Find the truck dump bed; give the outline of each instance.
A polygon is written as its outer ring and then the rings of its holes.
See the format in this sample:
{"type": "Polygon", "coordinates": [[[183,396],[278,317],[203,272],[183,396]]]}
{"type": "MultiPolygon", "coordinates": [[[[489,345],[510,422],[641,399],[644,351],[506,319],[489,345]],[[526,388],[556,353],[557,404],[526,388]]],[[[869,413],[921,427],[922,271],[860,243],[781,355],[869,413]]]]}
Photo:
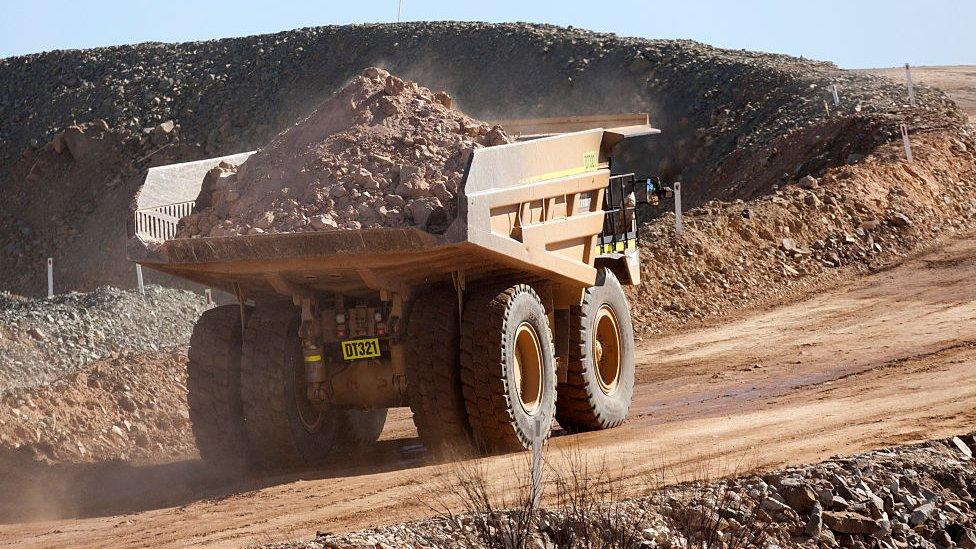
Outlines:
{"type": "Polygon", "coordinates": [[[609,159],[613,146],[627,138],[659,132],[644,124],[606,130],[600,128],[557,135],[475,150],[461,186],[458,221],[445,235],[433,235],[416,228],[386,228],[185,239],[174,239],[178,220],[191,212],[205,173],[223,160],[240,164],[252,153],[247,153],[150,169],[145,183],[135,201],[129,231],[128,258],[150,268],[231,292],[243,290],[250,294],[290,293],[286,289],[297,286],[322,291],[337,291],[351,295],[381,290],[404,291],[411,287],[450,280],[461,272],[467,281],[500,273],[522,273],[575,287],[591,286],[595,280],[596,239],[604,227],[603,195],[610,177],[609,159]]]}

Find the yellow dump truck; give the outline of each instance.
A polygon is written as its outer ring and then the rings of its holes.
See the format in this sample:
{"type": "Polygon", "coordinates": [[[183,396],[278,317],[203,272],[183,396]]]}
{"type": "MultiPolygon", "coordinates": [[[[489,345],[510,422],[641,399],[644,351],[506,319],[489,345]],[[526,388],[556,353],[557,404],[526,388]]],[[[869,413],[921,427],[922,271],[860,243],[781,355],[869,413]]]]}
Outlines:
{"type": "Polygon", "coordinates": [[[175,239],[178,220],[191,212],[205,173],[221,161],[243,162],[250,153],[152,168],[134,203],[129,231],[128,257],[144,266],[234,294],[238,303],[208,309],[196,323],[189,349],[188,399],[194,434],[204,459],[271,467],[315,462],[339,447],[376,441],[391,407],[410,406],[421,441],[430,448],[475,448],[485,453],[518,450],[530,445],[534,425],[543,425],[547,437],[555,418],[569,432],[613,428],[626,419],[634,386],[634,344],[631,317],[621,285],[640,282],[633,193],[642,194],[647,188],[631,174],[613,173],[613,149],[624,140],[657,133],[642,117],[548,119],[507,123],[524,136],[515,143],[478,149],[471,156],[459,197],[459,222],[445,235],[432,235],[415,228],[389,228],[184,239],[175,239]],[[633,123],[608,129],[601,126],[621,121],[633,123]]]}

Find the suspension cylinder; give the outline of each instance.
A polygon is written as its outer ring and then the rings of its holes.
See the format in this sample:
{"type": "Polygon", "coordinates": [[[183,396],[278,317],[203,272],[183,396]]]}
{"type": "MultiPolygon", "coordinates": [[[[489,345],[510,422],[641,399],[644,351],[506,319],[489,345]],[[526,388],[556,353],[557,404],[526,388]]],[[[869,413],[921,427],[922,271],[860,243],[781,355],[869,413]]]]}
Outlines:
{"type": "Polygon", "coordinates": [[[299,329],[299,333],[302,343],[307,398],[314,405],[323,405],[329,402],[330,398],[329,389],[329,378],[323,355],[321,328],[317,309],[313,300],[309,298],[301,299],[302,313],[301,312],[302,321],[299,329]]]}

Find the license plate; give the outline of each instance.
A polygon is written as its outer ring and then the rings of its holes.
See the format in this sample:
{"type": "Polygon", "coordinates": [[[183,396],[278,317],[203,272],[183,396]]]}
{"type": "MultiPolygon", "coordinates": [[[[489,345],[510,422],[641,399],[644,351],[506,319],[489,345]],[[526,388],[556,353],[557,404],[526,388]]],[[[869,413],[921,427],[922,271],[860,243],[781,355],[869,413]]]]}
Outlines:
{"type": "Polygon", "coordinates": [[[365,339],[351,340],[341,342],[341,347],[344,360],[355,360],[380,356],[379,338],[367,338],[365,339]]]}

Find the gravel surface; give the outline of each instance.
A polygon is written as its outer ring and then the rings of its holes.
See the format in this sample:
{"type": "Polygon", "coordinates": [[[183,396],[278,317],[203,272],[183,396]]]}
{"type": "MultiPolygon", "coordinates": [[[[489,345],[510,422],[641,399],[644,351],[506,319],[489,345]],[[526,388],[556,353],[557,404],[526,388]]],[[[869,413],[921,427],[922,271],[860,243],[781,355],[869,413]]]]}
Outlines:
{"type": "Polygon", "coordinates": [[[186,348],[195,321],[206,306],[200,295],[148,285],[146,295],[105,287],[89,293],[69,293],[41,299],[29,298],[0,292],[0,392],[15,387],[28,387],[40,385],[77,370],[94,361],[118,356],[123,352],[186,348]]]}
{"type": "Polygon", "coordinates": [[[433,233],[442,233],[457,216],[458,195],[464,170],[473,148],[509,142],[501,128],[489,126],[452,109],[452,99],[444,92],[436,93],[377,68],[368,68],[304,119],[288,129],[238,167],[227,165],[215,167],[206,177],[193,214],[183,219],[178,237],[216,236],[384,227],[416,226],[433,233]]]}
{"type": "MultiPolygon", "coordinates": [[[[974,436],[968,435],[919,445],[895,447],[762,474],[712,481],[694,481],[653,491],[645,497],[621,500],[598,490],[590,492],[599,482],[583,487],[567,474],[564,496],[587,495],[573,500],[577,505],[544,510],[536,515],[518,510],[448,516],[350,534],[319,534],[314,540],[290,544],[276,544],[269,547],[349,549],[371,547],[518,547],[563,548],[579,547],[670,548],[699,547],[811,547],[910,547],[915,548],[976,547],[976,470],[973,459],[974,436]]],[[[582,479],[594,481],[583,472],[582,479]]]]}

